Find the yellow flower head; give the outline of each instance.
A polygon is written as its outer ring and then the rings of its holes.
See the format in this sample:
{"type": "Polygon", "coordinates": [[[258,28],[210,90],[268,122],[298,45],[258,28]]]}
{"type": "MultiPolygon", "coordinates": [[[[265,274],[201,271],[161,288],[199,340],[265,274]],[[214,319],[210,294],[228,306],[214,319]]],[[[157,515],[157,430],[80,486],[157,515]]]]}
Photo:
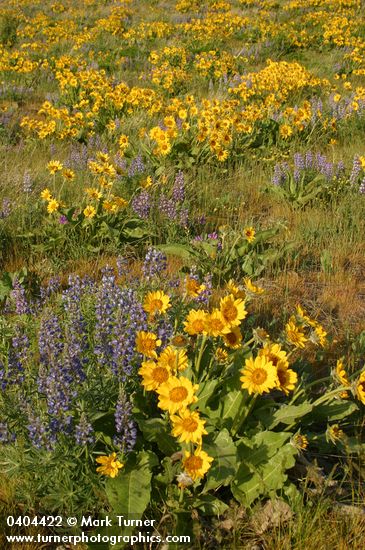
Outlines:
{"type": "Polygon", "coordinates": [[[284,124],[285,125],[281,125],[279,131],[280,136],[285,139],[291,136],[293,132],[293,131],[290,125],[284,124]]]}
{"type": "Polygon", "coordinates": [[[141,186],[146,189],[147,188],[152,186],[153,182],[153,181],[151,176],[147,176],[147,178],[141,182],[141,186]]]}
{"type": "Polygon", "coordinates": [[[293,446],[300,451],[306,450],[308,446],[308,438],[304,435],[297,433],[292,437],[291,442],[293,446]]]}
{"type": "Polygon", "coordinates": [[[181,349],[177,349],[172,346],[168,346],[160,353],[158,360],[158,364],[168,366],[171,370],[176,371],[181,371],[186,369],[188,365],[188,358],[185,350],[181,349]]]}
{"type": "Polygon", "coordinates": [[[249,394],[253,393],[258,394],[266,393],[278,385],[277,371],[272,362],[267,360],[265,356],[259,356],[254,359],[250,358],[246,359],[245,366],[241,371],[242,375],[240,379],[242,383],[242,388],[248,390],[249,394]]]}
{"type": "Polygon", "coordinates": [[[226,346],[232,349],[239,349],[241,346],[242,339],[242,335],[239,327],[232,327],[229,331],[224,334],[223,335],[223,339],[226,346]]]}
{"type": "Polygon", "coordinates": [[[157,390],[158,387],[169,379],[170,374],[170,367],[166,364],[157,364],[153,361],[144,361],[142,365],[138,372],[143,378],[142,384],[147,391],[157,390]]]}
{"type": "Polygon", "coordinates": [[[108,456],[103,456],[96,458],[96,462],[102,465],[95,470],[102,475],[105,475],[114,478],[118,475],[120,469],[125,465],[117,460],[117,456],[115,451],[108,456]]]}
{"type": "Polygon", "coordinates": [[[327,338],[326,340],[327,333],[323,328],[321,325],[317,324],[310,336],[310,340],[317,345],[319,345],[324,348],[327,342],[327,338]]]}
{"type": "Polygon", "coordinates": [[[336,442],[344,438],[345,435],[343,431],[339,426],[338,424],[333,424],[332,426],[328,426],[327,430],[326,431],[326,439],[330,441],[335,444],[336,444],[336,442]]]}
{"type": "Polygon", "coordinates": [[[221,364],[224,364],[228,359],[228,353],[224,348],[220,347],[216,349],[215,356],[214,356],[216,361],[221,364]]]}
{"type": "Polygon", "coordinates": [[[296,347],[300,348],[304,348],[307,341],[307,339],[301,329],[295,324],[295,320],[292,316],[289,321],[285,327],[287,340],[296,347]]]}
{"type": "Polygon", "coordinates": [[[338,359],[337,362],[334,374],[338,381],[338,382],[344,386],[349,386],[350,382],[344,366],[343,361],[342,359],[338,359]]]}
{"type": "Polygon", "coordinates": [[[288,395],[290,391],[294,390],[298,379],[297,373],[291,369],[284,366],[284,364],[277,364],[277,378],[278,380],[277,384],[277,388],[285,393],[285,395],[288,395]]]}
{"type": "Polygon", "coordinates": [[[262,328],[260,327],[256,327],[258,328],[253,329],[253,336],[256,343],[261,344],[265,344],[270,342],[270,337],[268,333],[262,328]]]}
{"type": "Polygon", "coordinates": [[[216,152],[216,156],[219,162],[223,162],[227,159],[229,155],[229,151],[226,149],[221,149],[219,148],[216,152]]]}
{"type": "Polygon", "coordinates": [[[360,162],[362,170],[363,169],[365,169],[365,156],[362,156],[358,157],[359,162],[360,162]]]}
{"type": "Polygon", "coordinates": [[[75,176],[75,174],[73,170],[69,169],[64,169],[62,173],[63,177],[67,180],[70,181],[74,180],[75,176]]]}
{"type": "Polygon", "coordinates": [[[184,329],[187,333],[191,335],[204,334],[206,333],[205,325],[207,316],[207,312],[203,310],[190,310],[184,323],[184,329]]]}
{"type": "Polygon", "coordinates": [[[112,195],[113,203],[117,208],[124,208],[128,205],[128,201],[122,197],[114,195],[112,195]]]}
{"type": "Polygon", "coordinates": [[[250,295],[251,294],[259,295],[264,293],[264,289],[260,287],[253,284],[250,278],[245,278],[244,281],[246,289],[250,295]]]}
{"type": "Polygon", "coordinates": [[[176,334],[171,340],[171,345],[174,347],[179,348],[183,348],[187,346],[189,342],[189,338],[182,334],[176,334]]]}
{"type": "Polygon", "coordinates": [[[244,233],[246,240],[250,243],[252,243],[255,239],[255,234],[256,232],[254,228],[252,227],[247,227],[244,229],[244,233]]]}
{"type": "Polygon", "coordinates": [[[242,287],[238,286],[233,279],[230,279],[226,285],[226,289],[227,289],[229,293],[233,295],[235,299],[245,299],[246,295],[246,294],[242,287]]]}
{"type": "Polygon", "coordinates": [[[47,211],[48,213],[52,213],[58,210],[58,209],[60,205],[58,201],[54,199],[50,199],[47,206],[47,211]]]}
{"type": "Polygon", "coordinates": [[[98,200],[99,199],[102,197],[102,193],[96,188],[92,188],[88,187],[89,188],[85,188],[85,191],[90,198],[98,200]]]}
{"type": "Polygon", "coordinates": [[[207,314],[205,324],[205,329],[208,335],[215,337],[222,335],[227,327],[227,323],[222,314],[220,310],[216,308],[209,314],[207,314]]]}
{"type": "Polygon", "coordinates": [[[185,286],[187,295],[191,297],[198,297],[201,292],[206,289],[205,285],[201,284],[193,278],[189,276],[187,276],[185,280],[185,286]]]}
{"type": "Polygon", "coordinates": [[[121,149],[124,150],[128,147],[129,143],[129,140],[127,136],[125,135],[121,135],[118,142],[121,149]]]}
{"type": "Polygon", "coordinates": [[[96,154],[97,159],[101,162],[106,163],[108,163],[110,159],[110,158],[109,154],[101,151],[98,151],[96,154]]]}
{"type": "Polygon", "coordinates": [[[147,357],[152,358],[157,358],[156,348],[161,345],[161,340],[157,338],[157,337],[154,333],[142,331],[138,331],[136,338],[136,350],[147,357]]]}
{"type": "Polygon", "coordinates": [[[272,362],[274,366],[282,368],[289,368],[289,362],[287,357],[287,353],[281,349],[281,344],[271,343],[267,343],[263,348],[259,350],[258,355],[266,358],[267,360],[272,362]]]}
{"type": "Polygon", "coordinates": [[[90,205],[88,205],[83,211],[84,216],[89,219],[93,218],[96,214],[96,210],[94,206],[90,205]]]}
{"type": "Polygon", "coordinates": [[[170,301],[170,297],[162,291],[157,291],[153,292],[149,292],[147,295],[143,305],[144,310],[152,317],[157,314],[162,314],[166,313],[167,309],[171,307],[170,301]]]}
{"type": "Polygon", "coordinates": [[[195,394],[199,386],[197,385],[193,385],[189,379],[185,377],[178,378],[174,376],[171,376],[168,381],[160,385],[157,391],[159,398],[158,406],[163,410],[167,410],[170,414],[174,414],[178,411],[197,401],[195,394]]]}
{"type": "Polygon", "coordinates": [[[207,453],[199,448],[198,447],[192,455],[189,451],[185,451],[185,456],[183,460],[183,465],[185,473],[191,478],[195,481],[199,479],[202,479],[207,472],[209,470],[214,459],[207,454],[207,453]]]}
{"type": "Polygon", "coordinates": [[[236,299],[232,294],[220,299],[220,310],[224,319],[229,327],[239,326],[241,321],[246,317],[247,313],[243,299],[236,299]]]}
{"type": "Polygon", "coordinates": [[[179,438],[180,443],[186,442],[187,443],[191,442],[198,445],[201,445],[203,435],[207,434],[207,431],[204,429],[205,421],[201,419],[197,411],[192,412],[187,409],[179,411],[179,416],[173,414],[170,419],[173,425],[172,434],[174,437],[179,438]]]}
{"type": "Polygon", "coordinates": [[[47,188],[43,190],[40,195],[43,200],[48,201],[52,199],[52,197],[51,193],[48,188],[47,188]]]}
{"type": "Polygon", "coordinates": [[[53,175],[62,170],[63,168],[63,166],[61,162],[57,160],[51,160],[47,165],[48,171],[53,175]]]}

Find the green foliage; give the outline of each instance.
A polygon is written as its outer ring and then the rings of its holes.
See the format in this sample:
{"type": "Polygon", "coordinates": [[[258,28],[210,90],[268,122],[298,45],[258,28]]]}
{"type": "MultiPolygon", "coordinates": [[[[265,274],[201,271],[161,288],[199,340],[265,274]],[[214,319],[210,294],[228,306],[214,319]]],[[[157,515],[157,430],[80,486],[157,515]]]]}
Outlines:
{"type": "Polygon", "coordinates": [[[240,465],[238,469],[235,481],[232,484],[232,491],[235,498],[245,506],[249,507],[259,496],[269,496],[284,486],[287,480],[287,476],[286,471],[294,466],[297,452],[294,446],[288,441],[291,434],[285,433],[267,431],[265,432],[260,432],[251,439],[242,441],[237,444],[237,448],[240,465]]]}
{"type": "Polygon", "coordinates": [[[263,275],[266,270],[279,264],[282,259],[291,247],[291,243],[279,244],[276,238],[283,228],[278,224],[275,228],[255,231],[254,239],[250,243],[245,234],[245,228],[239,231],[228,228],[222,229],[213,237],[208,236],[201,240],[193,240],[190,244],[168,243],[157,247],[167,254],[181,258],[186,269],[193,264],[198,267],[200,275],[212,274],[214,284],[221,284],[229,279],[234,278],[238,279],[245,276],[256,278],[263,275]]]}
{"type": "Polygon", "coordinates": [[[0,15],[0,43],[7,46],[13,47],[17,39],[17,29],[20,22],[18,18],[10,13],[4,13],[0,15]]]}
{"type": "Polygon", "coordinates": [[[148,452],[141,452],[136,456],[130,457],[123,474],[118,476],[115,480],[109,479],[105,486],[106,494],[110,505],[115,514],[123,516],[128,519],[140,519],[142,516],[150,501],[151,482],[152,474],[152,468],[158,464],[158,458],[150,451],[148,452]]]}

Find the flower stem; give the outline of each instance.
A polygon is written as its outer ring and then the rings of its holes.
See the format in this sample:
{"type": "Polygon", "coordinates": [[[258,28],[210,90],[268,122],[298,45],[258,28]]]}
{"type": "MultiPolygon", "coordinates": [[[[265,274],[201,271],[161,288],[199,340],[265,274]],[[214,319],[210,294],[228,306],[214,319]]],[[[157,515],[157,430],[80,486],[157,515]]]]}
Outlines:
{"type": "Polygon", "coordinates": [[[200,368],[201,362],[202,357],[205,349],[205,345],[207,337],[207,335],[203,335],[201,342],[201,344],[197,360],[195,365],[196,369],[197,377],[198,375],[198,380],[200,380],[201,376],[200,368]]]}
{"type": "Polygon", "coordinates": [[[245,395],[242,391],[242,402],[241,400],[242,410],[241,406],[238,412],[233,421],[232,428],[232,434],[233,436],[237,434],[251,411],[256,401],[258,394],[254,394],[247,404],[245,402],[245,395]]]}

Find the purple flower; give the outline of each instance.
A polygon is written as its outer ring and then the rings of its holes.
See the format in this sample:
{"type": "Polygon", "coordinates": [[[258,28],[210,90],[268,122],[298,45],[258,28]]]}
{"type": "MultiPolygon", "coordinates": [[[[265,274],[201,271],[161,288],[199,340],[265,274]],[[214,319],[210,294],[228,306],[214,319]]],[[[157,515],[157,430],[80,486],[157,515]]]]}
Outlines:
{"type": "Polygon", "coordinates": [[[128,400],[124,391],[121,391],[118,398],[115,411],[115,425],[117,434],[114,438],[114,444],[119,447],[124,455],[132,451],[135,445],[137,436],[137,429],[136,424],[132,416],[132,405],[128,400]]]}
{"type": "Polygon", "coordinates": [[[350,176],[349,181],[351,185],[355,185],[357,183],[358,177],[361,171],[361,164],[359,159],[356,155],[353,160],[352,170],[350,176]]]}
{"type": "Polygon", "coordinates": [[[365,194],[365,177],[364,177],[361,182],[359,189],[359,193],[361,194],[365,194]]]}
{"type": "Polygon", "coordinates": [[[314,158],[313,153],[312,151],[307,151],[305,155],[305,167],[306,169],[314,167],[313,166],[314,158]]]}
{"type": "Polygon", "coordinates": [[[124,171],[126,170],[126,162],[125,158],[122,157],[119,152],[115,155],[114,160],[115,164],[119,170],[124,171]]]}
{"type": "Polygon", "coordinates": [[[128,177],[132,177],[138,174],[141,174],[145,172],[145,166],[142,159],[141,155],[139,155],[133,159],[130,164],[128,172],[128,177]]]}
{"type": "Polygon", "coordinates": [[[28,194],[31,193],[32,189],[32,182],[29,170],[24,173],[23,180],[23,191],[28,194]]]}
{"type": "Polygon", "coordinates": [[[71,149],[69,159],[67,163],[71,167],[75,169],[84,169],[87,167],[88,159],[88,150],[87,146],[83,144],[79,146],[73,143],[72,142],[71,149]]]}
{"type": "Polygon", "coordinates": [[[302,154],[300,153],[295,153],[294,156],[294,165],[297,170],[301,171],[305,169],[305,160],[302,154]]]}
{"type": "Polygon", "coordinates": [[[148,191],[144,190],[134,197],[132,201],[132,207],[138,216],[143,219],[147,219],[149,215],[152,206],[151,201],[151,197],[148,191]]]}
{"type": "Polygon", "coordinates": [[[182,227],[186,229],[188,228],[189,218],[189,212],[187,208],[182,208],[180,209],[179,218],[179,222],[182,227]]]}
{"type": "Polygon", "coordinates": [[[46,300],[51,296],[59,291],[61,287],[61,284],[60,277],[56,276],[49,279],[48,283],[46,287],[42,287],[40,291],[41,303],[45,303],[46,300]]]}
{"type": "Polygon", "coordinates": [[[0,363],[0,380],[1,388],[3,391],[9,386],[18,386],[22,384],[24,380],[24,375],[29,355],[30,344],[27,335],[21,331],[20,327],[17,327],[15,336],[11,339],[11,345],[8,351],[6,364],[0,363]]]}
{"type": "Polygon", "coordinates": [[[59,218],[59,223],[62,225],[64,225],[68,223],[68,220],[66,216],[65,215],[61,215],[59,218]]]}
{"type": "Polygon", "coordinates": [[[283,164],[279,163],[277,163],[274,168],[274,173],[272,179],[272,184],[277,187],[281,185],[285,181],[286,177],[286,174],[283,169],[283,164]]]}
{"type": "Polygon", "coordinates": [[[200,304],[201,304],[206,307],[208,306],[210,298],[212,294],[213,289],[212,284],[212,276],[211,274],[207,274],[204,278],[203,280],[203,284],[205,287],[203,291],[199,293],[199,294],[195,300],[200,304]]]}
{"type": "Polygon", "coordinates": [[[0,443],[5,444],[12,442],[14,442],[16,438],[15,434],[9,432],[8,426],[6,422],[0,422],[0,443]]]}
{"type": "Polygon", "coordinates": [[[28,412],[28,422],[27,429],[29,438],[33,445],[35,447],[39,449],[44,448],[48,450],[52,450],[52,445],[45,425],[41,419],[38,413],[30,406],[28,412]]]}
{"type": "Polygon", "coordinates": [[[38,343],[40,359],[40,364],[38,378],[38,389],[46,398],[48,416],[49,420],[47,430],[49,440],[54,444],[57,440],[57,434],[62,433],[69,434],[71,430],[72,417],[69,412],[78,392],[78,384],[83,378],[82,366],[79,361],[77,343],[79,335],[75,334],[73,339],[68,342],[62,329],[59,318],[53,314],[43,316],[38,338],[38,343]]]}
{"type": "Polygon", "coordinates": [[[94,443],[93,429],[91,424],[88,421],[85,413],[83,413],[78,424],[75,429],[75,436],[76,444],[81,446],[85,446],[85,445],[94,443]]]}
{"type": "Polygon", "coordinates": [[[110,342],[112,358],[112,372],[119,380],[124,381],[133,373],[133,370],[139,359],[139,355],[135,349],[135,345],[136,335],[138,330],[147,330],[147,317],[142,305],[139,301],[136,293],[131,289],[122,289],[119,296],[118,305],[113,326],[110,337],[110,342]]]}
{"type": "Polygon", "coordinates": [[[20,315],[27,314],[31,312],[24,288],[16,277],[13,284],[13,288],[11,292],[11,297],[15,303],[15,312],[20,315]]]}
{"type": "Polygon", "coordinates": [[[144,276],[146,280],[150,280],[155,276],[159,277],[163,275],[167,268],[167,259],[164,253],[152,247],[150,247],[147,252],[144,261],[142,269],[144,276]]]}
{"type": "Polygon", "coordinates": [[[2,207],[0,210],[0,219],[4,219],[10,216],[11,210],[11,202],[9,198],[4,198],[2,202],[2,207]]]}
{"type": "Polygon", "coordinates": [[[173,200],[177,203],[181,203],[184,201],[185,197],[185,181],[183,172],[180,169],[175,178],[174,187],[173,186],[172,196],[173,200]]]}
{"type": "Polygon", "coordinates": [[[169,219],[173,221],[176,217],[176,213],[177,215],[175,201],[172,199],[168,199],[163,193],[160,197],[159,206],[159,211],[169,219]]]}

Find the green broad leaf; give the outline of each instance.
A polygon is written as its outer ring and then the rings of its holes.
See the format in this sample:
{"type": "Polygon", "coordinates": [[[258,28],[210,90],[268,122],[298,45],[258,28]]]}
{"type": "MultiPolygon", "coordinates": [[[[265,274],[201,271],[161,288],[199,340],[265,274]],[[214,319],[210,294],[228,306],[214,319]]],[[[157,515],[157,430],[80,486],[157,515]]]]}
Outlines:
{"type": "Polygon", "coordinates": [[[289,184],[288,182],[289,192],[293,195],[291,196],[296,197],[298,193],[298,186],[292,174],[288,174],[289,184]]]}
{"type": "Polygon", "coordinates": [[[150,501],[152,468],[158,464],[158,460],[155,454],[150,451],[142,451],[135,457],[126,464],[124,469],[120,471],[118,476],[114,479],[110,478],[106,481],[105,488],[108,500],[113,512],[117,515],[122,515],[129,519],[140,519],[150,501]]]}
{"type": "Polygon", "coordinates": [[[161,483],[165,485],[171,485],[175,477],[175,472],[172,461],[170,457],[166,457],[162,460],[161,465],[163,468],[163,472],[157,475],[153,478],[155,482],[161,483]]]}
{"type": "Polygon", "coordinates": [[[197,499],[194,500],[194,508],[198,509],[204,514],[202,515],[211,516],[211,515],[218,516],[223,515],[226,510],[228,509],[228,505],[214,496],[215,495],[205,494],[207,495],[202,495],[197,499]]]}
{"type": "MultiPolygon", "coordinates": [[[[193,540],[193,521],[192,517],[191,512],[183,511],[177,511],[179,512],[174,512],[175,522],[174,535],[182,536],[187,535],[191,537],[190,540],[193,540]]],[[[181,550],[181,545],[176,544],[169,544],[169,549],[177,550],[181,550]]]]}
{"type": "Polygon", "coordinates": [[[70,223],[74,222],[73,216],[77,208],[73,207],[65,210],[64,209],[64,213],[69,223],[70,221],[70,223]]]}
{"type": "Polygon", "coordinates": [[[148,441],[156,443],[160,450],[164,455],[170,456],[179,450],[180,448],[175,438],[173,438],[167,430],[165,422],[160,418],[154,418],[146,420],[142,419],[137,419],[139,427],[143,433],[144,438],[148,441]]]}
{"type": "Polygon", "coordinates": [[[246,465],[242,464],[240,467],[235,480],[231,484],[231,490],[234,497],[237,501],[247,507],[249,507],[264,491],[264,487],[259,474],[253,474],[246,465]]]}
{"type": "Polygon", "coordinates": [[[207,480],[203,492],[205,493],[212,489],[215,489],[223,485],[228,485],[236,473],[237,463],[237,450],[233,441],[227,429],[222,429],[210,445],[208,442],[203,446],[208,455],[214,458],[210,469],[207,474],[207,480]]]}
{"type": "Polygon", "coordinates": [[[249,454],[247,461],[241,463],[234,480],[231,484],[231,489],[234,496],[242,505],[249,507],[259,497],[266,497],[284,488],[287,481],[286,471],[294,466],[297,452],[294,446],[288,443],[278,449],[276,445],[272,445],[266,448],[265,452],[258,452],[249,454]],[[267,456],[274,451],[271,457],[267,456]],[[277,450],[274,453],[275,446],[277,450]]]}
{"type": "Polygon", "coordinates": [[[298,489],[295,484],[287,480],[283,488],[283,492],[287,498],[292,508],[298,508],[298,510],[300,510],[302,505],[303,505],[303,495],[298,489]]]}
{"type": "Polygon", "coordinates": [[[198,400],[196,405],[199,410],[203,412],[210,398],[215,395],[217,387],[221,382],[217,379],[211,379],[213,380],[208,380],[199,385],[199,389],[197,395],[198,400]]]}
{"type": "Polygon", "coordinates": [[[271,430],[280,424],[290,425],[295,424],[303,417],[309,413],[313,410],[313,406],[310,402],[305,402],[299,405],[283,405],[271,415],[270,423],[267,427],[271,430]]]}
{"type": "Polygon", "coordinates": [[[240,415],[245,413],[244,412],[248,397],[246,392],[241,389],[231,389],[224,393],[220,396],[218,409],[209,411],[210,418],[216,419],[217,426],[224,427],[231,429],[235,421],[238,420],[240,415]]]}
{"type": "Polygon", "coordinates": [[[105,436],[113,437],[115,434],[115,419],[113,410],[106,412],[98,412],[91,418],[93,425],[94,430],[101,433],[105,436]]]}
{"type": "Polygon", "coordinates": [[[244,437],[236,443],[238,456],[239,460],[249,468],[253,472],[267,463],[288,441],[291,435],[289,432],[280,432],[264,431],[256,434],[248,440],[244,437]]]}
{"type": "Polygon", "coordinates": [[[262,243],[267,241],[278,234],[281,228],[281,227],[277,226],[272,228],[261,231],[258,231],[255,236],[255,239],[254,244],[262,243]]]}
{"type": "Polygon", "coordinates": [[[342,419],[347,417],[359,410],[357,405],[354,403],[348,402],[345,400],[334,400],[332,402],[320,405],[314,408],[311,416],[314,421],[324,421],[329,422],[342,419]]]}
{"type": "Polygon", "coordinates": [[[192,248],[187,245],[179,244],[175,243],[177,244],[172,244],[160,245],[156,246],[156,248],[164,252],[165,254],[179,257],[186,260],[189,260],[194,253],[192,249],[192,248]]]}
{"type": "Polygon", "coordinates": [[[0,301],[3,300],[8,297],[12,289],[12,288],[13,287],[9,286],[2,281],[0,281],[0,301]]]}
{"type": "Polygon", "coordinates": [[[125,235],[126,235],[131,238],[140,239],[146,236],[146,235],[150,233],[144,228],[140,227],[135,227],[137,228],[124,228],[123,233],[125,235]]]}

